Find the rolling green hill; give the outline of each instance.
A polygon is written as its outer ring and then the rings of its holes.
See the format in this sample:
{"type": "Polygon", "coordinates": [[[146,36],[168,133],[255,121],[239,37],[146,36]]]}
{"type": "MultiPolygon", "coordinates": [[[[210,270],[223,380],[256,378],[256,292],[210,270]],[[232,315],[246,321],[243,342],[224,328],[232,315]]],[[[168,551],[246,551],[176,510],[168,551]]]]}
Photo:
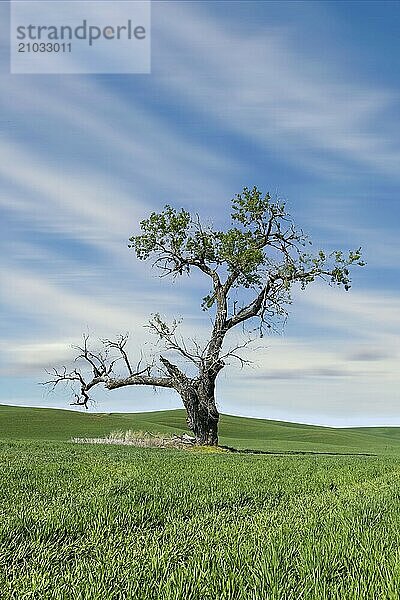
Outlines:
{"type": "MultiPolygon", "coordinates": [[[[240,448],[276,451],[307,451],[357,453],[400,453],[400,428],[356,428],[340,429],[276,421],[221,415],[220,428],[220,440],[222,444],[240,448]]],[[[72,437],[100,437],[108,434],[114,430],[138,430],[175,433],[185,431],[186,427],[184,410],[179,410],[139,413],[83,413],[66,410],[39,408],[28,408],[0,405],[0,439],[27,439],[68,440],[72,437]]]]}

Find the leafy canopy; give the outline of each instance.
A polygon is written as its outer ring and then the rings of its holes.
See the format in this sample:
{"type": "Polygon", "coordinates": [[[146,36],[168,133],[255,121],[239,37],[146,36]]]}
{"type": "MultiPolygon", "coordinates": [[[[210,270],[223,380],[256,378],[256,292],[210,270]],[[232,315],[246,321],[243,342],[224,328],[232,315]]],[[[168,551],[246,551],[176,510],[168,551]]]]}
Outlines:
{"type": "Polygon", "coordinates": [[[350,287],[349,267],[353,264],[363,265],[360,248],[345,255],[342,251],[327,253],[321,250],[313,254],[304,249],[312,244],[302,230],[297,228],[286,211],[284,202],[272,199],[268,193],[263,195],[257,187],[250,189],[246,187],[232,199],[231,224],[224,231],[202,223],[198,215],[192,215],[183,208],[178,210],[167,204],[161,213],[153,212],[148,219],[140,221],[141,234],[130,237],[129,247],[134,249],[139,259],[154,258],[153,265],[161,269],[163,275],[175,276],[190,273],[193,268],[198,268],[213,279],[213,290],[203,300],[203,308],[210,308],[216,300],[215,292],[219,285],[227,294],[231,288],[248,288],[259,292],[266,288],[280,290],[280,301],[290,301],[289,290],[294,283],[299,283],[303,288],[317,278],[326,279],[331,283],[343,286],[347,291],[350,287]]]}

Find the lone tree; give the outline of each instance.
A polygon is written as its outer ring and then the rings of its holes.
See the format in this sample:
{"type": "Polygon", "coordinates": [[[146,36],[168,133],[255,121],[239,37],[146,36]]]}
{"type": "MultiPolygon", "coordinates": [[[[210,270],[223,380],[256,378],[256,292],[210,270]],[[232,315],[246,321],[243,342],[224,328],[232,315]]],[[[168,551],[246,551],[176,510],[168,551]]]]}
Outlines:
{"type": "Polygon", "coordinates": [[[82,368],[54,368],[51,372],[52,379],[46,383],[54,387],[61,382],[70,382],[78,387],[73,404],[88,407],[89,393],[94,386],[102,384],[109,390],[135,385],[171,388],[179,394],[187,413],[187,422],[199,445],[214,445],[218,443],[218,413],[215,396],[216,378],[231,356],[247,363],[240,352],[254,336],[254,332],[261,336],[278,319],[285,318],[291,299],[291,289],[297,283],[301,289],[319,279],[341,286],[348,290],[350,286],[349,267],[356,264],[362,266],[361,249],[344,254],[339,250],[328,254],[321,250],[313,255],[304,250],[311,243],[301,229],[296,228],[286,211],[284,202],[272,200],[269,194],[264,195],[256,187],[246,188],[232,200],[231,227],[222,231],[202,223],[197,215],[192,215],[184,209],[178,210],[168,205],[159,213],[154,213],[140,223],[141,234],[132,236],[129,245],[140,260],[153,259],[152,266],[161,270],[161,276],[177,277],[198,270],[208,278],[211,291],[202,299],[202,309],[210,312],[212,324],[208,342],[201,344],[195,340],[184,340],[177,334],[178,320],[169,325],[159,314],[153,315],[148,327],[157,335],[165,350],[174,351],[177,357],[173,362],[164,355],[147,362],[142,358],[135,368],[127,353],[127,335],[121,335],[112,340],[102,340],[101,352],[91,349],[86,335],[82,346],[77,346],[77,364],[82,364],[82,368]],[[228,350],[224,349],[224,339],[233,328],[249,326],[253,333],[252,337],[228,350]],[[118,360],[124,365],[124,375],[116,373],[115,367],[118,360]]]}

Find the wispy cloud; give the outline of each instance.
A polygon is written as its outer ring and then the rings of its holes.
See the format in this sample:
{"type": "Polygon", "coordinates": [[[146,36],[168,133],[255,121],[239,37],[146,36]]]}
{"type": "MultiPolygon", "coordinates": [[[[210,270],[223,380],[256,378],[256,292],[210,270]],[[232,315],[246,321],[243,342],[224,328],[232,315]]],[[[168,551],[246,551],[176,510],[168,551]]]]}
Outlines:
{"type": "Polygon", "coordinates": [[[303,302],[314,309],[314,318],[322,321],[328,327],[339,327],[347,331],[357,330],[360,338],[375,339],[383,337],[387,339],[396,339],[400,329],[400,297],[395,293],[391,293],[386,290],[363,291],[353,290],[348,294],[344,294],[341,290],[320,285],[315,287],[311,292],[298,297],[298,301],[303,302]]]}
{"type": "Polygon", "coordinates": [[[92,294],[79,293],[64,285],[58,280],[52,281],[45,275],[36,275],[20,269],[3,270],[0,301],[10,320],[15,315],[10,324],[15,326],[9,336],[4,336],[0,349],[3,367],[2,373],[17,373],[21,376],[35,368],[37,375],[43,367],[56,366],[58,358],[71,356],[70,345],[79,343],[82,333],[90,333],[94,341],[99,338],[111,337],[127,331],[131,333],[130,345],[134,356],[138,356],[138,348],[146,346],[149,336],[143,327],[147,322],[151,312],[159,310],[161,304],[167,310],[180,304],[179,299],[172,294],[160,294],[156,297],[141,294],[140,299],[134,297],[127,301],[125,297],[117,294],[112,296],[99,292],[99,287],[94,287],[92,294]],[[19,331],[17,315],[29,316],[31,321],[40,332],[32,340],[32,333],[19,331]]]}
{"type": "Polygon", "coordinates": [[[370,86],[349,76],[340,78],[326,66],[322,69],[317,59],[310,60],[292,41],[287,32],[268,25],[259,33],[244,28],[228,31],[222,19],[211,20],[198,4],[168,3],[160,6],[155,18],[155,43],[162,47],[162,56],[156,70],[168,94],[177,94],[197,110],[208,114],[227,130],[233,131],[279,154],[282,160],[289,160],[326,175],[332,167],[337,175],[338,160],[344,173],[351,164],[358,163],[398,179],[400,156],[399,144],[393,144],[393,131],[382,127],[381,121],[389,111],[395,108],[399,100],[399,92],[370,86]],[[196,79],[202,85],[195,85],[196,79]]]}

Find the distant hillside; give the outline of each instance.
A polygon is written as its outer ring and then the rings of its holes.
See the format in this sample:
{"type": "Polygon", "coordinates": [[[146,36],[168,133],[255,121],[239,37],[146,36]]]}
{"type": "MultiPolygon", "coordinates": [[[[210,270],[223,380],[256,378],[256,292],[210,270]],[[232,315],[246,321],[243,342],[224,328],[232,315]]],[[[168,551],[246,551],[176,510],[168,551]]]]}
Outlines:
{"type": "MultiPolygon", "coordinates": [[[[225,415],[221,415],[220,428],[220,442],[233,447],[266,450],[349,452],[400,453],[400,428],[357,428],[339,429],[276,421],[255,419],[225,415]]],[[[185,415],[184,410],[177,410],[142,413],[85,413],[54,409],[16,407],[0,405],[0,439],[23,439],[68,440],[73,436],[84,437],[104,436],[114,430],[140,430],[156,432],[181,432],[186,430],[185,415]]]]}

